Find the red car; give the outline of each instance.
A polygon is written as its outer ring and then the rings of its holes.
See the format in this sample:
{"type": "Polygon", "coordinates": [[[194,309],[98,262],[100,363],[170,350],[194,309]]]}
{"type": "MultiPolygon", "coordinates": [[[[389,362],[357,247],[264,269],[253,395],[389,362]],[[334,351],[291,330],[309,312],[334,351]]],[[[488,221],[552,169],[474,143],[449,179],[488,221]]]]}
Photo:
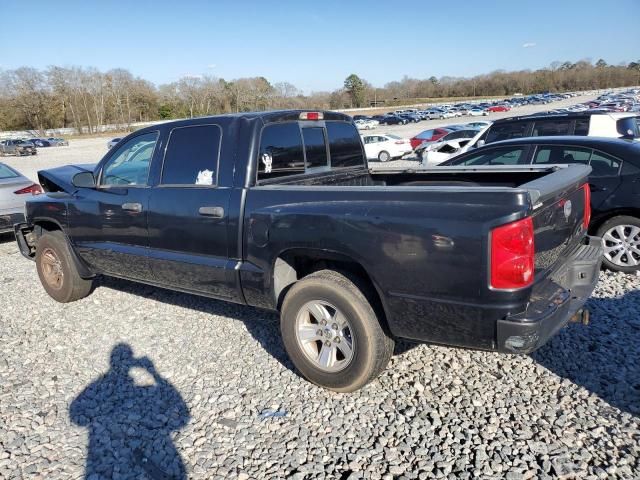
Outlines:
{"type": "Polygon", "coordinates": [[[491,112],[505,112],[510,110],[510,107],[503,105],[496,105],[486,108],[486,111],[491,112]]]}
{"type": "Polygon", "coordinates": [[[425,142],[429,143],[434,142],[438,140],[453,130],[445,128],[433,128],[435,129],[426,130],[422,132],[410,139],[411,148],[415,149],[420,145],[425,142]]]}

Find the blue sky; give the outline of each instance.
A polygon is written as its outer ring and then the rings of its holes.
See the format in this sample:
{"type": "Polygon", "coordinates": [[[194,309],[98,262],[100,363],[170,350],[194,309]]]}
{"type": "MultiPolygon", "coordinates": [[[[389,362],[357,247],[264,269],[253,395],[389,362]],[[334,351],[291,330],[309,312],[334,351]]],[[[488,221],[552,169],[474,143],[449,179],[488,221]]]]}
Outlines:
{"type": "Polygon", "coordinates": [[[640,58],[640,0],[539,0],[524,2],[508,0],[458,1],[319,1],[202,1],[182,0],[76,1],[0,0],[0,69],[10,69],[25,65],[40,68],[53,64],[65,66],[92,66],[102,70],[122,67],[157,84],[168,83],[186,75],[211,75],[229,79],[262,75],[272,82],[289,81],[306,92],[339,88],[349,73],[356,73],[378,87],[404,76],[424,78],[434,75],[471,76],[499,69],[539,68],[555,61],[603,58],[612,64],[640,58]]]}

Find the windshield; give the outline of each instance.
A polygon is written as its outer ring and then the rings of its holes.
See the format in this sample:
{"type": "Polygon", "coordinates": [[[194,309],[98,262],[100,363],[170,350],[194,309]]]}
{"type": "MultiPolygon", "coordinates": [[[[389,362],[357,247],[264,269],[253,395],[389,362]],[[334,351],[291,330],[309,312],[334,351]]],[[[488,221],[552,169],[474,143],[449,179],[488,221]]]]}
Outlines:
{"type": "Polygon", "coordinates": [[[7,166],[3,164],[0,164],[0,179],[16,178],[20,176],[14,171],[7,166]]]}

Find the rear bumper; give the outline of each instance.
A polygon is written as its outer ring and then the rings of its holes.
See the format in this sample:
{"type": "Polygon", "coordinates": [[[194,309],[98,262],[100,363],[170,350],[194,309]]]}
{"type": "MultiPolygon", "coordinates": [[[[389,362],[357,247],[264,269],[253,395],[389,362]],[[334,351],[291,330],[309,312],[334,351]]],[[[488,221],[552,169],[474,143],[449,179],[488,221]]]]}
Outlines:
{"type": "Polygon", "coordinates": [[[564,326],[568,323],[572,316],[582,308],[596,286],[601,265],[603,252],[600,238],[587,236],[587,241],[576,249],[562,266],[547,279],[534,287],[529,305],[525,311],[498,321],[497,326],[497,349],[502,352],[519,353],[530,353],[543,345],[564,326]]]}
{"type": "Polygon", "coordinates": [[[0,213],[0,233],[4,233],[14,231],[14,225],[20,222],[24,222],[24,213],[0,213]]]}

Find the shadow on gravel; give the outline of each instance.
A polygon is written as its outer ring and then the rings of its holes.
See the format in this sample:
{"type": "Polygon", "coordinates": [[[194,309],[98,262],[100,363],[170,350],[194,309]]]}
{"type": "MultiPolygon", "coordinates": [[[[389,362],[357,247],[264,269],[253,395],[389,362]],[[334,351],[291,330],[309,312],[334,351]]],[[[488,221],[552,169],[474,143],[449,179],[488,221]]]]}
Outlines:
{"type": "Polygon", "coordinates": [[[119,344],[114,347],[111,354],[110,370],[91,384],[75,398],[69,408],[71,421],[89,429],[89,437],[85,477],[91,480],[104,478],[149,478],[155,480],[186,479],[186,474],[183,462],[171,439],[171,433],[185,426],[190,418],[188,408],[177,389],[158,374],[151,360],[146,357],[135,358],[129,344],[119,344]]]}
{"type": "Polygon", "coordinates": [[[573,325],[565,329],[539,350],[531,355],[534,360],[556,374],[592,392],[613,407],[636,416],[640,415],[640,291],[632,291],[619,298],[591,298],[587,305],[591,312],[591,322],[589,326],[573,325]]]}
{"type": "Polygon", "coordinates": [[[208,314],[223,316],[237,320],[242,321],[251,335],[258,341],[263,348],[286,368],[299,375],[286,354],[280,335],[278,316],[271,312],[252,307],[240,305],[199,296],[146,285],[110,277],[100,277],[99,285],[118,290],[146,298],[150,298],[168,304],[198,311],[208,314]]]}

